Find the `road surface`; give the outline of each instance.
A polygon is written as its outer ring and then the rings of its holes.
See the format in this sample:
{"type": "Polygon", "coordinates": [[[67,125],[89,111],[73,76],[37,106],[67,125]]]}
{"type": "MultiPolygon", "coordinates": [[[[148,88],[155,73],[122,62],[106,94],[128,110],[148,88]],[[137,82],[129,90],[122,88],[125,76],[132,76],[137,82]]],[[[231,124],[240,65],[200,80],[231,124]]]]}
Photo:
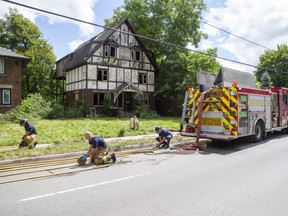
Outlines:
{"type": "Polygon", "coordinates": [[[223,145],[208,145],[203,152],[173,150],[159,150],[152,153],[128,155],[117,159],[116,163],[106,168],[46,178],[11,183],[0,185],[0,211],[2,216],[30,216],[34,215],[49,216],[67,215],[72,216],[108,215],[121,216],[155,216],[189,216],[193,215],[208,216],[245,216],[249,215],[266,216],[282,216],[288,214],[288,135],[273,135],[262,142],[254,144],[240,142],[223,145]]]}

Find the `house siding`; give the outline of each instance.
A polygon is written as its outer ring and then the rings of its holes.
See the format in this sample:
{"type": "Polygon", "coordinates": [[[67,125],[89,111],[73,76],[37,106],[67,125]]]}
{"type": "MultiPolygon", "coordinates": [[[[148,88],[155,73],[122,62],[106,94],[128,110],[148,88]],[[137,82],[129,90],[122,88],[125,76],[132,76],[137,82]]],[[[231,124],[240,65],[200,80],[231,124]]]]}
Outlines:
{"type": "Polygon", "coordinates": [[[5,61],[5,74],[0,74],[0,89],[10,89],[11,91],[11,104],[9,105],[0,105],[0,113],[4,113],[21,104],[22,84],[22,78],[21,74],[22,66],[22,60],[17,59],[13,58],[3,58],[5,61]]]}
{"type": "MultiPolygon", "coordinates": [[[[56,63],[60,67],[56,70],[65,70],[65,66],[61,67],[64,61],[67,64],[65,72],[61,72],[66,75],[66,83],[67,105],[70,106],[77,98],[86,101],[88,107],[87,114],[90,107],[95,107],[100,110],[102,109],[101,105],[97,104],[92,100],[99,94],[103,98],[103,93],[110,95],[113,100],[115,91],[126,83],[133,83],[134,90],[129,89],[123,92],[123,108],[128,107],[134,93],[135,89],[149,96],[149,102],[144,102],[153,110],[155,106],[153,94],[155,90],[154,84],[155,78],[155,63],[141,42],[132,35],[126,33],[135,33],[127,19],[119,24],[117,28],[122,32],[107,30],[78,47],[76,51],[68,55],[56,63]],[[139,84],[139,74],[143,75],[142,82],[139,84]]],[[[113,101],[111,106],[116,106],[113,101]]],[[[121,107],[117,106],[118,108],[122,109],[121,107]]]]}

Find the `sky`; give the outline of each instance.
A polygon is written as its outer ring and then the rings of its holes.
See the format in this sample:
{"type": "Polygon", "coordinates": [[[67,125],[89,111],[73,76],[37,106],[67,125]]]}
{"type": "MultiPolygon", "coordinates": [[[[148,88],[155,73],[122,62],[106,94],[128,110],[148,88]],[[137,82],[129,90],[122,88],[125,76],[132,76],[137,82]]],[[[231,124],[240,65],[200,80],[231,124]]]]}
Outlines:
{"type": "MultiPolygon", "coordinates": [[[[259,61],[259,57],[268,50],[277,50],[277,45],[288,44],[288,0],[276,0],[278,1],[265,0],[204,0],[207,6],[207,10],[203,12],[201,30],[208,35],[208,39],[201,42],[198,50],[204,50],[208,48],[218,48],[218,57],[230,59],[246,64],[258,66],[259,61]],[[205,22],[211,25],[204,24],[205,22]],[[225,32],[219,29],[225,30],[225,32]],[[233,34],[225,33],[229,32],[233,34]],[[216,26],[217,28],[211,26],[216,26]],[[253,43],[247,41],[252,41],[253,43]]],[[[103,28],[77,22],[25,8],[0,0],[0,19],[4,18],[4,14],[9,12],[9,7],[17,8],[19,12],[38,26],[43,35],[43,38],[51,44],[55,53],[57,60],[72,52],[82,43],[103,31],[103,28]]],[[[23,4],[82,20],[100,25],[104,25],[104,19],[113,17],[113,10],[123,4],[124,0],[51,0],[47,1],[39,0],[10,0],[23,4]]],[[[218,60],[222,66],[251,73],[255,68],[219,59],[218,60]]],[[[189,45],[189,48],[195,50],[195,47],[189,45]]]]}

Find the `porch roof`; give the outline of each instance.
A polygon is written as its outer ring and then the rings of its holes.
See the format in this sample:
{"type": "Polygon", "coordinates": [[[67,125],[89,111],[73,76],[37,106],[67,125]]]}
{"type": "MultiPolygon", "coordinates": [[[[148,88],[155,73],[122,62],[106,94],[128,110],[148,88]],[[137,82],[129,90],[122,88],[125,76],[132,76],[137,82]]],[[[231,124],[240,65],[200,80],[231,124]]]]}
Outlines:
{"type": "Polygon", "coordinates": [[[136,93],[136,97],[135,95],[136,98],[138,94],[142,94],[143,96],[143,93],[133,82],[129,81],[125,83],[124,83],[117,87],[115,91],[113,92],[114,98],[114,103],[115,103],[119,95],[123,92],[134,92],[136,93]]]}

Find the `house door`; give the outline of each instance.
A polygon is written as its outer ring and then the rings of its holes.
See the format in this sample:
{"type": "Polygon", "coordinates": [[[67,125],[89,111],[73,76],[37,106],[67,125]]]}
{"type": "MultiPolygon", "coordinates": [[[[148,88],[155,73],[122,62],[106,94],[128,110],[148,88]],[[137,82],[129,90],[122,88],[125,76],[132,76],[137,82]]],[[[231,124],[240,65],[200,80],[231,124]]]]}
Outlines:
{"type": "Polygon", "coordinates": [[[132,96],[132,92],[124,92],[124,111],[131,111],[132,109],[132,98],[133,100],[132,96]]]}

